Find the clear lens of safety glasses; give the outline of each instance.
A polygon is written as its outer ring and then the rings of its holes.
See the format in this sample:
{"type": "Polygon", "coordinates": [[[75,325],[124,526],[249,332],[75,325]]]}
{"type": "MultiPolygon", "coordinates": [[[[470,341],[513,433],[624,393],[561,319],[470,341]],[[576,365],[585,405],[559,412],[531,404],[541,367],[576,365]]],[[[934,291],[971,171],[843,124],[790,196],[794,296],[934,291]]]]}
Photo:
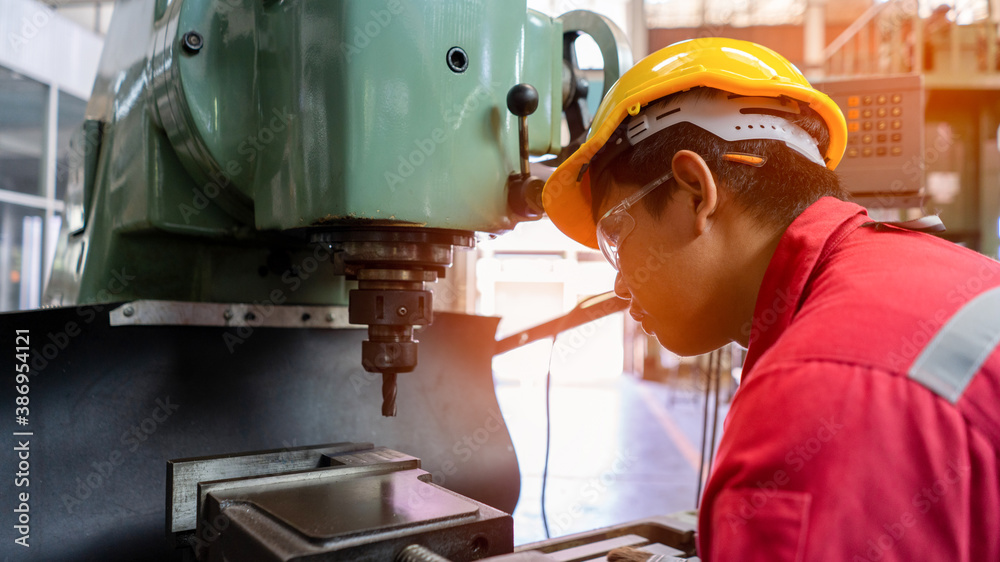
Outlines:
{"type": "Polygon", "coordinates": [[[608,262],[617,270],[619,270],[618,255],[618,250],[620,243],[632,230],[635,224],[634,220],[625,209],[621,208],[616,213],[606,216],[599,222],[597,231],[599,246],[608,262]]]}
{"type": "Polygon", "coordinates": [[[626,237],[633,229],[635,225],[634,219],[628,212],[629,208],[658,186],[672,179],[672,171],[651,182],[634,194],[627,198],[611,209],[598,221],[597,230],[597,235],[599,246],[605,257],[616,270],[620,271],[618,259],[618,250],[626,237]]]}

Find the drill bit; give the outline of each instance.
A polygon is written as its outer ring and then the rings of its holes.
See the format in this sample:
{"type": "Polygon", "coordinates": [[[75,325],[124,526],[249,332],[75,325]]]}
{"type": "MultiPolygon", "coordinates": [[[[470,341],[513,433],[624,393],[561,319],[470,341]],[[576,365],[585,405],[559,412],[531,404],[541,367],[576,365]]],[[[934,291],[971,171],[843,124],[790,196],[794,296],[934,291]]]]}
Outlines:
{"type": "Polygon", "coordinates": [[[382,415],[388,417],[396,416],[397,373],[393,372],[383,372],[382,395],[383,399],[382,408],[382,415]]]}

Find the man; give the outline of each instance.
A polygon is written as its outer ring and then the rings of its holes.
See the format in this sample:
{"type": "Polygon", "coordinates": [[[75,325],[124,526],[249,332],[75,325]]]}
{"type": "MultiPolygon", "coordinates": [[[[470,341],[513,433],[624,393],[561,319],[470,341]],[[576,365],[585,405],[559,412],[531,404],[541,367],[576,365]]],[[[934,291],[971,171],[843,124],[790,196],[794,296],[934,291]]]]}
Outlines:
{"type": "Polygon", "coordinates": [[[705,560],[963,560],[1000,560],[1000,312],[1000,264],[933,236],[869,220],[863,208],[849,202],[834,171],[847,141],[844,118],[830,98],[812,88],[793,65],[766,47],[735,40],[712,38],[678,43],[651,55],[623,75],[600,105],[587,142],[558,168],[546,185],[543,199],[550,218],[571,238],[602,251],[617,269],[616,292],[632,301],[630,313],[667,348],[684,355],[704,353],[732,341],[748,347],[741,387],[735,395],[699,516],[699,555],[705,560]]]}

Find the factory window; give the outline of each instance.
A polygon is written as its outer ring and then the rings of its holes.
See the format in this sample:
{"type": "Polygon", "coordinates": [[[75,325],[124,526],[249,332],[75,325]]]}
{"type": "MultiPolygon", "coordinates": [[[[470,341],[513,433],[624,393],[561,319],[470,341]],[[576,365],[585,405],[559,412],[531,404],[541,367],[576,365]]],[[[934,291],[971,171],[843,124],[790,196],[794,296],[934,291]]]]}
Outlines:
{"type": "Polygon", "coordinates": [[[0,66],[0,312],[39,307],[56,248],[63,206],[62,201],[70,163],[69,138],[74,130],[82,124],[86,102],[46,84],[0,66]]]}
{"type": "MultiPolygon", "coordinates": [[[[612,289],[616,273],[599,252],[577,244],[558,231],[548,219],[521,223],[511,232],[478,245],[479,258],[476,265],[477,313],[502,317],[498,330],[498,338],[503,338],[567,313],[582,300],[612,289]]],[[[624,315],[619,313],[565,332],[553,346],[550,340],[536,342],[494,358],[494,374],[498,384],[519,386],[540,384],[551,364],[554,380],[578,382],[615,381],[623,369],[624,315]]]]}
{"type": "Polygon", "coordinates": [[[44,210],[7,203],[0,203],[0,311],[6,311],[37,307],[40,297],[42,269],[41,265],[42,229],[44,210]]]}
{"type": "Polygon", "coordinates": [[[41,179],[48,86],[25,77],[0,67],[0,189],[44,197],[44,187],[41,179]]]}

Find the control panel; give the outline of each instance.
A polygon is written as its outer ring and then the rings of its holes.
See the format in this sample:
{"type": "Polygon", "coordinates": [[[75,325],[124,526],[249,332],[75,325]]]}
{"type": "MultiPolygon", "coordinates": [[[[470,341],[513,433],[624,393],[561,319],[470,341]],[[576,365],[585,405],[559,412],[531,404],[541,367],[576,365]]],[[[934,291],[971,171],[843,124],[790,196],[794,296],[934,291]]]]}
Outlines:
{"type": "Polygon", "coordinates": [[[924,185],[923,155],[924,145],[924,99],[922,77],[918,75],[902,75],[898,76],[842,80],[816,80],[812,82],[815,87],[830,96],[842,110],[847,121],[848,135],[845,155],[837,169],[845,188],[863,205],[881,207],[903,207],[918,206],[924,185]]]}

